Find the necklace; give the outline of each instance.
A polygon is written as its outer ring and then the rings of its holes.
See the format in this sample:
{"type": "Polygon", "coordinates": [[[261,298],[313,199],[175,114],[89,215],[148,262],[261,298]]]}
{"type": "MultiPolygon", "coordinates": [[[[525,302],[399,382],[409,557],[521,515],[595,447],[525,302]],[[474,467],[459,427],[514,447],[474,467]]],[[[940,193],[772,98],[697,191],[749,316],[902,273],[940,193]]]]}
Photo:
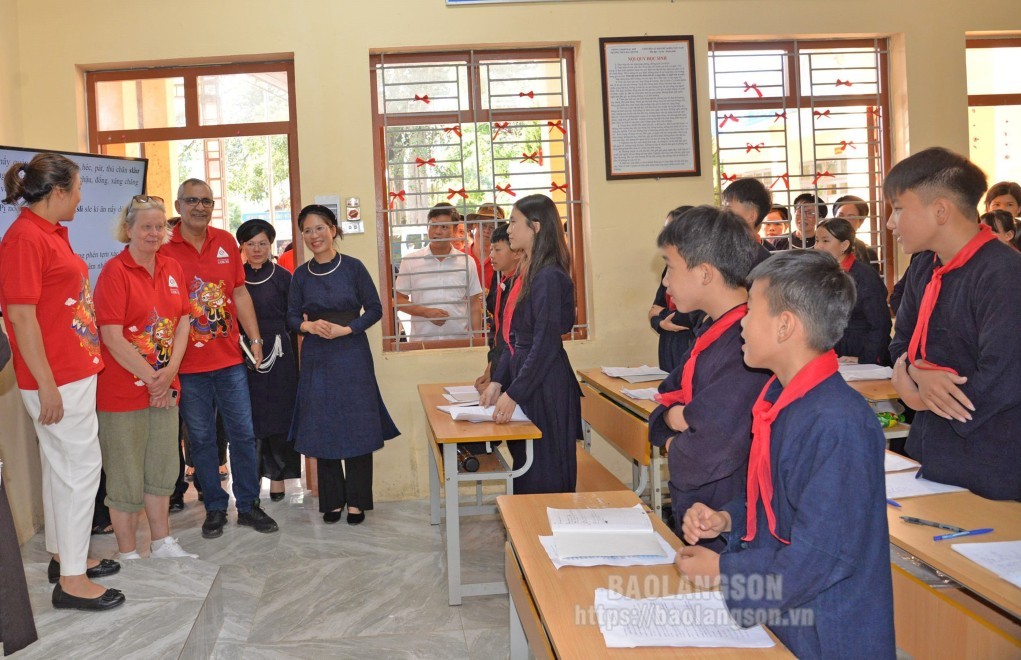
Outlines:
{"type": "MultiPolygon", "coordinates": [[[[316,273],[311,269],[311,265],[316,259],[310,259],[306,264],[307,269],[310,274],[316,276],[322,277],[330,274],[334,272],[339,267],[341,260],[341,256],[338,251],[336,258],[338,262],[329,271],[322,273],[316,273]]],[[[332,262],[334,260],[331,259],[328,263],[332,262]]]]}
{"type": "Polygon", "coordinates": [[[246,279],[245,283],[249,285],[260,285],[270,280],[275,272],[275,263],[270,262],[272,267],[269,276],[262,280],[257,282],[253,282],[246,279]]]}

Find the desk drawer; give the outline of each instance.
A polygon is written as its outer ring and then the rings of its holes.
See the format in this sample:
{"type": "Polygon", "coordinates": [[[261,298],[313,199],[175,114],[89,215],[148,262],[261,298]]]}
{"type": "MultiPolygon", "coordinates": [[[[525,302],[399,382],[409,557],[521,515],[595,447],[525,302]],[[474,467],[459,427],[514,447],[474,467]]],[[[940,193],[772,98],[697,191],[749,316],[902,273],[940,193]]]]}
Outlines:
{"type": "Polygon", "coordinates": [[[584,396],[581,401],[582,417],[597,432],[627,457],[637,461],[639,465],[646,466],[650,465],[651,447],[648,438],[648,423],[601,394],[585,383],[581,383],[581,389],[584,396]]]}

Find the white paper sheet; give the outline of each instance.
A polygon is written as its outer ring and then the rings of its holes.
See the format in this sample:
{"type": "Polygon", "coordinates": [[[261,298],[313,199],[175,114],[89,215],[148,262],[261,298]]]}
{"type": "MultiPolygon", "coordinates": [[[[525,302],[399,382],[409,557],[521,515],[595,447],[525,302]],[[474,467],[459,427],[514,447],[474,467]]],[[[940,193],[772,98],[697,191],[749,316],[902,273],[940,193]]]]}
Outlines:
{"type": "Polygon", "coordinates": [[[631,599],[610,590],[596,588],[594,605],[600,629],[608,648],[663,647],[693,647],[768,648],[775,645],[762,625],[743,630],[733,622],[720,592],[704,592],[646,599],[631,599]]]}
{"type": "Polygon", "coordinates": [[[463,394],[470,394],[474,393],[478,397],[478,393],[474,386],[468,385],[462,386],[447,386],[443,389],[448,393],[452,395],[463,394]]]}
{"type": "Polygon", "coordinates": [[[957,543],[951,545],[952,549],[1021,589],[1021,541],[1005,541],[1003,542],[957,543]]]}
{"type": "MultiPolygon", "coordinates": [[[[485,407],[468,405],[460,404],[462,405],[440,406],[436,406],[440,410],[446,412],[451,415],[452,419],[456,421],[465,421],[477,423],[482,422],[493,422],[493,414],[495,407],[485,407]]],[[[516,406],[509,421],[516,422],[530,422],[529,418],[524,413],[519,406],[516,406]]]]}
{"type": "Polygon", "coordinates": [[[960,487],[927,480],[922,478],[916,479],[917,470],[891,473],[886,474],[886,497],[892,499],[939,494],[952,492],[965,491],[966,489],[960,487]]]}
{"type": "Polygon", "coordinates": [[[917,469],[920,465],[918,462],[904,456],[888,451],[885,453],[884,465],[885,473],[896,472],[911,469],[917,469]]]}
{"type": "Polygon", "coordinates": [[[607,376],[624,379],[631,383],[642,382],[646,382],[652,380],[661,380],[667,377],[668,373],[657,368],[647,365],[643,365],[639,367],[601,367],[601,371],[607,376]]]}
{"type": "Polygon", "coordinates": [[[562,509],[546,508],[558,557],[564,559],[600,557],[666,556],[658,541],[647,512],[640,505],[630,508],[575,509],[562,509]]]}
{"type": "Polygon", "coordinates": [[[638,388],[632,389],[626,388],[622,388],[622,392],[631,399],[640,400],[648,400],[653,401],[655,400],[655,396],[658,392],[658,388],[638,388]]]}
{"type": "Polygon", "coordinates": [[[676,551],[658,534],[654,534],[664,554],[647,556],[617,556],[562,558],[557,553],[556,545],[553,536],[540,536],[539,538],[551,561],[558,570],[565,566],[591,567],[596,566],[614,566],[619,567],[665,565],[672,564],[676,556],[676,551]]]}
{"type": "Polygon", "coordinates": [[[444,399],[451,403],[474,403],[479,401],[480,397],[477,391],[473,391],[470,393],[459,393],[451,394],[447,393],[443,394],[444,399]]]}
{"type": "Polygon", "coordinates": [[[847,381],[872,380],[880,380],[892,378],[893,372],[892,368],[877,365],[863,364],[839,364],[839,371],[842,377],[847,381]]]}

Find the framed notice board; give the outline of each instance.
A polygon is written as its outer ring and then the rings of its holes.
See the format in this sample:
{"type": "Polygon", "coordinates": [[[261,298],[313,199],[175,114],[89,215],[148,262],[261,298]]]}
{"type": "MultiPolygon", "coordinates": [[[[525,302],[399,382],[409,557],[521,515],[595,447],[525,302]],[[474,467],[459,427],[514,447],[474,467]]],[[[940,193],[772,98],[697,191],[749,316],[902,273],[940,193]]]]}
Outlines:
{"type": "Polygon", "coordinates": [[[700,168],[693,44],[693,35],[681,36],[600,38],[600,44],[607,179],[652,178],[675,176],[700,176],[700,168]]]}

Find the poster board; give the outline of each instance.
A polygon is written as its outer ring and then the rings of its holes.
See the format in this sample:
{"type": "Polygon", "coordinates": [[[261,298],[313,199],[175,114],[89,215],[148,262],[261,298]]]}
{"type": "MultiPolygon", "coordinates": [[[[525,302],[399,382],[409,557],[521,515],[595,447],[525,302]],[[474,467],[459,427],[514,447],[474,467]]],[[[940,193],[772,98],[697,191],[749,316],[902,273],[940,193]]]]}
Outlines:
{"type": "Polygon", "coordinates": [[[700,175],[693,36],[681,36],[600,38],[600,44],[607,179],[651,178],[700,175]]]}
{"type": "MultiPolygon", "coordinates": [[[[88,264],[91,284],[94,288],[97,276],[107,261],[123,249],[123,245],[114,238],[115,221],[123,206],[134,196],[144,192],[147,172],[148,159],[130,158],[68,152],[54,152],[67,157],[79,166],[82,185],[82,197],[73,221],[66,223],[72,248],[88,264]]],[[[7,196],[1,177],[14,162],[29,162],[34,156],[47,150],[0,146],[0,201],[7,196]]],[[[20,213],[20,206],[0,203],[0,239],[20,213]]]]}

